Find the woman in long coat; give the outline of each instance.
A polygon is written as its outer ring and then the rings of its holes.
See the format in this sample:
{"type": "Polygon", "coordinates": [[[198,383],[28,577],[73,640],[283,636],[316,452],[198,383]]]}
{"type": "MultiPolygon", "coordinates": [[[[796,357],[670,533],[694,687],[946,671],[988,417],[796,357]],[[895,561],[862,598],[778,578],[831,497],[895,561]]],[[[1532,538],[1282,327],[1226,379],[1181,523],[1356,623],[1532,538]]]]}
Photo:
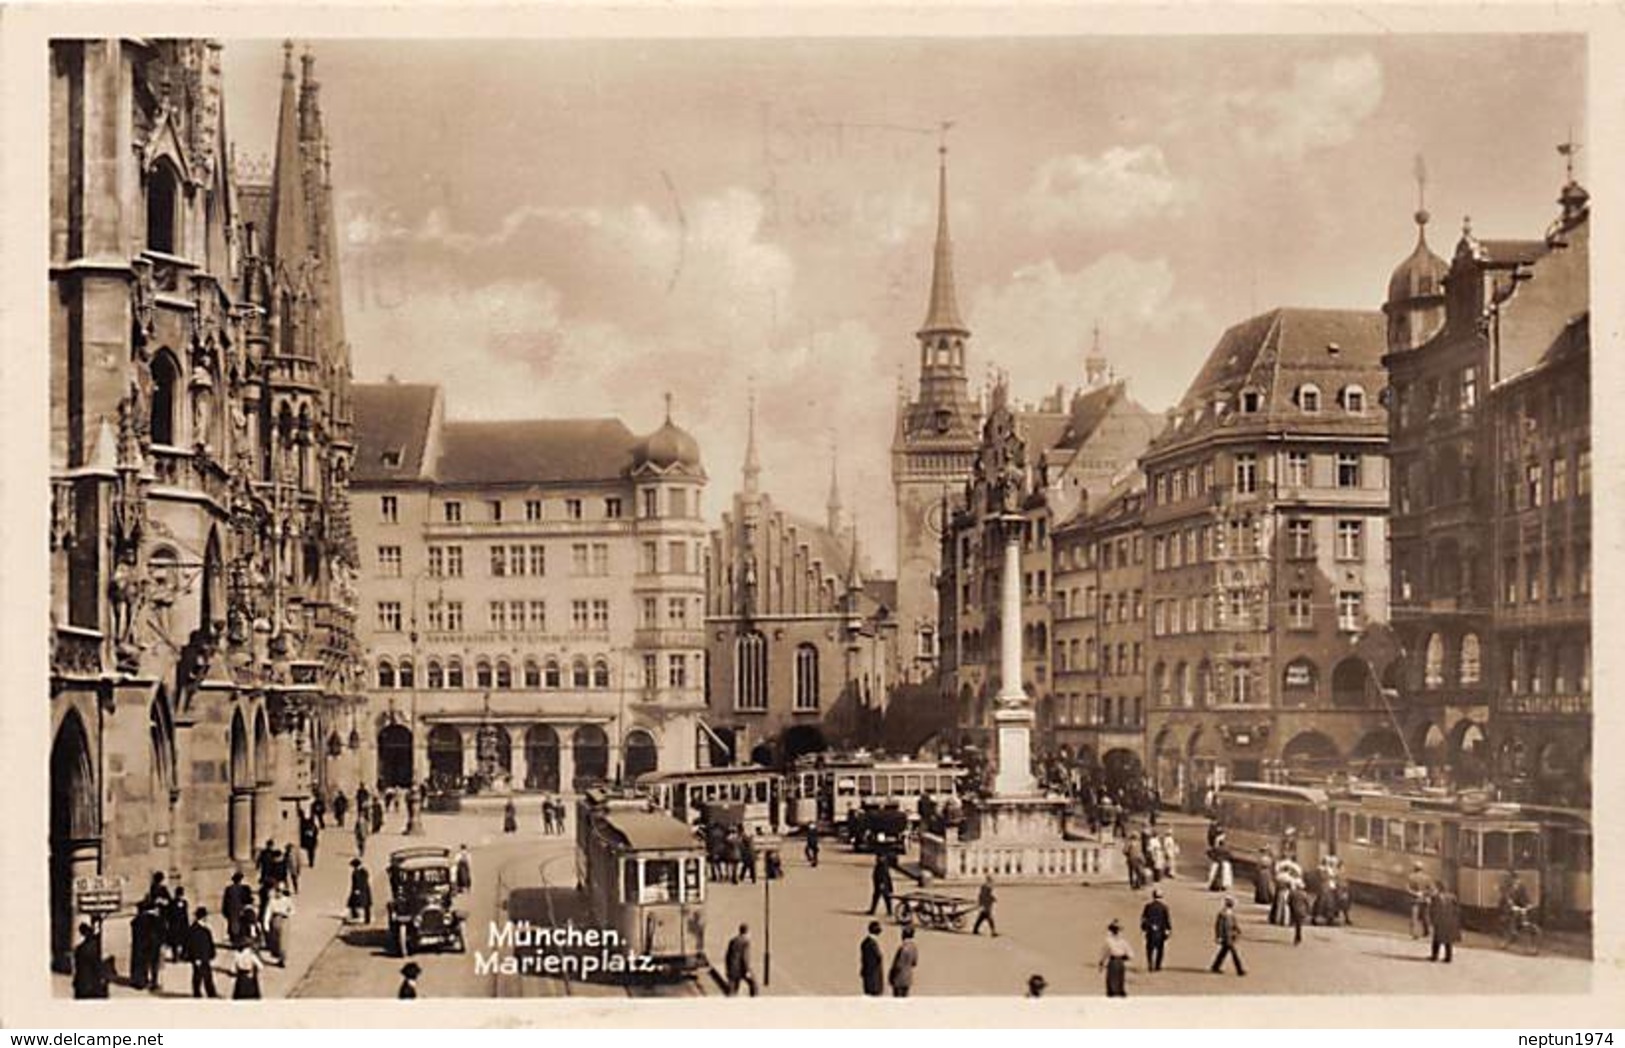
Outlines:
{"type": "Polygon", "coordinates": [[[503,820],[503,833],[511,833],[517,832],[517,809],[513,799],[510,795],[505,802],[503,820]]]}
{"type": "Polygon", "coordinates": [[[1107,997],[1126,997],[1126,972],[1128,963],[1133,959],[1132,947],[1122,935],[1120,922],[1114,919],[1109,923],[1107,935],[1102,947],[1098,967],[1105,971],[1105,988],[1107,997]]]}
{"type": "Polygon", "coordinates": [[[358,859],[351,859],[352,870],[350,890],[347,901],[351,919],[367,924],[371,924],[371,912],[373,903],[369,877],[365,868],[358,859]]]}

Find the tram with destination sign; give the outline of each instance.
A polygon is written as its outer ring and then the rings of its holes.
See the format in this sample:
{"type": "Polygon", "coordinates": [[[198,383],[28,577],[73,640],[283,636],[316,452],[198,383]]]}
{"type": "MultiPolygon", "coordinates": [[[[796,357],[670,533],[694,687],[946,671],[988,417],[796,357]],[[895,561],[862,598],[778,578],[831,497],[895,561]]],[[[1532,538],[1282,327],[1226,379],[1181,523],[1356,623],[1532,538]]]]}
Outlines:
{"type": "Polygon", "coordinates": [[[654,807],[647,796],[590,790],[578,800],[576,868],[578,888],[587,895],[591,916],[600,929],[613,929],[620,937],[622,951],[649,958],[656,971],[668,975],[692,973],[706,965],[706,864],[704,847],[689,825],[654,807]]]}
{"type": "Polygon", "coordinates": [[[649,796],[660,809],[691,827],[703,821],[708,806],[723,806],[743,812],[738,822],[750,834],[779,834],[784,822],[784,778],[775,770],[755,765],[707,768],[688,771],[655,771],[637,777],[635,789],[649,796]]]}
{"type": "Polygon", "coordinates": [[[789,799],[789,820],[791,827],[803,829],[814,824],[845,833],[855,811],[895,808],[905,813],[911,825],[919,824],[921,797],[929,797],[939,810],[959,801],[959,783],[965,769],[956,762],[919,761],[861,755],[802,757],[786,776],[789,799]]]}

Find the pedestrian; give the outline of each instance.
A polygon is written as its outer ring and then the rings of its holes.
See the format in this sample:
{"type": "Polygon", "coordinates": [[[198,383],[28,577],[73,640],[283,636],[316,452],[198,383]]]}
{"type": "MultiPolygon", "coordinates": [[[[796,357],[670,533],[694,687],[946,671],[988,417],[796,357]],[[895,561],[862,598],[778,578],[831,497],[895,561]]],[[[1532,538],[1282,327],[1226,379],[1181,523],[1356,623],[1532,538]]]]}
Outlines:
{"type": "Polygon", "coordinates": [[[306,864],[314,870],[319,842],[319,827],[317,817],[309,816],[301,820],[299,833],[301,845],[306,855],[306,864]]]}
{"type": "Polygon", "coordinates": [[[356,818],[363,821],[370,821],[371,805],[371,795],[365,786],[358,786],[355,797],[356,818]]]}
{"type": "Polygon", "coordinates": [[[1153,882],[1160,882],[1164,876],[1165,862],[1162,850],[1163,843],[1160,835],[1153,832],[1146,835],[1144,845],[1146,852],[1147,862],[1153,882]]]}
{"type": "Polygon", "coordinates": [[[1132,949],[1128,941],[1121,934],[1122,924],[1114,918],[1109,924],[1107,934],[1099,957],[1098,968],[1105,971],[1106,997],[1126,997],[1126,972],[1128,963],[1133,959],[1132,949]]]}
{"type": "Polygon", "coordinates": [[[264,965],[252,943],[246,942],[240,944],[234,955],[232,967],[234,977],[233,1000],[258,999],[262,997],[260,978],[264,965]]]}
{"type": "Polygon", "coordinates": [[[740,923],[737,935],[727,944],[725,959],[725,968],[728,996],[735,996],[741,983],[748,985],[751,997],[758,996],[758,985],[752,969],[750,954],[750,941],[747,924],[740,923]]]}
{"type": "Polygon", "coordinates": [[[165,912],[172,900],[171,894],[166,885],[166,874],[162,871],[154,871],[151,876],[149,887],[145,900],[160,913],[165,912]]]}
{"type": "Polygon", "coordinates": [[[1210,967],[1210,971],[1216,974],[1221,972],[1222,965],[1227,956],[1231,958],[1238,976],[1246,975],[1236,944],[1241,935],[1240,921],[1235,912],[1235,901],[1233,896],[1226,895],[1221,908],[1215,920],[1215,939],[1219,949],[1210,967]]]}
{"type": "Polygon", "coordinates": [[[1284,855],[1276,864],[1275,873],[1275,882],[1270,915],[1272,924],[1284,926],[1290,924],[1289,902],[1293,885],[1302,880],[1303,871],[1294,859],[1284,855]]]}
{"type": "Polygon", "coordinates": [[[510,834],[517,832],[517,811],[514,799],[511,795],[505,799],[503,818],[503,833],[510,834]]]}
{"type": "Polygon", "coordinates": [[[1154,972],[1162,969],[1166,941],[1172,936],[1171,911],[1163,900],[1163,891],[1154,887],[1151,899],[1142,910],[1140,925],[1145,941],[1147,971],[1154,972]]]}
{"type": "Polygon", "coordinates": [[[1179,846],[1171,828],[1165,826],[1162,831],[1162,851],[1164,862],[1164,876],[1169,879],[1177,878],[1177,862],[1180,852],[1179,846]]]}
{"type": "Polygon", "coordinates": [[[1430,960],[1437,961],[1442,950],[1444,963],[1451,963],[1453,959],[1453,946],[1462,939],[1461,914],[1459,901],[1455,893],[1443,882],[1437,882],[1430,901],[1431,949],[1430,960]]]}
{"type": "Polygon", "coordinates": [[[253,896],[252,890],[245,884],[243,872],[239,870],[232,874],[231,881],[223,893],[221,909],[227,925],[226,929],[228,941],[235,943],[240,937],[243,911],[251,907],[253,896]]]}
{"type": "Polygon", "coordinates": [[[213,975],[213,962],[216,955],[216,946],[212,932],[207,923],[208,911],[201,906],[195,910],[194,919],[188,931],[186,947],[186,957],[192,968],[192,996],[196,998],[206,996],[212,998],[218,997],[213,975]]]}
{"type": "Polygon", "coordinates": [[[184,959],[186,935],[189,924],[190,905],[185,895],[184,887],[177,886],[168,909],[160,914],[164,921],[164,939],[170,950],[171,960],[178,962],[184,959]]]}
{"type": "Polygon", "coordinates": [[[1415,939],[1431,935],[1429,914],[1433,889],[1433,879],[1424,872],[1424,864],[1419,860],[1414,860],[1407,884],[1410,902],[1409,924],[1411,938],[1415,939]]]}
{"type": "Polygon", "coordinates": [[[162,946],[162,923],[149,900],[143,899],[138,905],[131,921],[130,944],[130,986],[139,990],[148,988],[158,982],[157,960],[162,946]]]}
{"type": "Polygon", "coordinates": [[[349,806],[349,801],[343,790],[339,789],[335,793],[333,799],[333,810],[336,826],[343,828],[345,816],[349,806]]]}
{"type": "Polygon", "coordinates": [[[875,914],[877,905],[883,901],[888,918],[892,915],[894,888],[888,861],[885,853],[876,854],[871,876],[872,886],[872,896],[867,913],[871,916],[875,914]]]}
{"type": "Polygon", "coordinates": [[[272,895],[265,914],[265,941],[269,952],[280,967],[286,967],[289,950],[289,935],[291,931],[291,919],[294,913],[293,899],[286,887],[279,887],[272,895]]]}
{"type": "Polygon", "coordinates": [[[365,809],[358,808],[354,825],[354,833],[357,855],[364,858],[368,836],[368,823],[365,813],[365,809]]]}
{"type": "Polygon", "coordinates": [[[1260,859],[1254,870],[1254,898],[1255,904],[1273,907],[1275,891],[1275,857],[1272,847],[1266,846],[1261,853],[1260,859]]]}
{"type": "Polygon", "coordinates": [[[371,810],[372,819],[371,832],[375,835],[382,832],[384,821],[384,814],[381,801],[375,796],[372,801],[371,810]]]}
{"type": "Polygon", "coordinates": [[[918,950],[914,940],[915,931],[912,925],[905,925],[902,931],[902,942],[895,953],[889,970],[888,979],[894,997],[909,997],[912,988],[918,961],[918,950]]]}
{"type": "Polygon", "coordinates": [[[351,860],[352,871],[347,904],[350,921],[371,925],[372,897],[368,873],[359,858],[351,860]]]}
{"type": "Polygon", "coordinates": [[[867,933],[860,944],[860,976],[864,995],[880,997],[884,991],[884,956],[879,940],[883,926],[877,921],[869,921],[867,933]]]}
{"type": "Polygon", "coordinates": [[[741,871],[741,876],[748,876],[752,884],[757,884],[757,854],[755,844],[752,836],[741,828],[739,840],[739,847],[741,871]]]}
{"type": "Polygon", "coordinates": [[[820,840],[818,828],[815,822],[809,824],[806,831],[806,837],[804,849],[805,856],[810,866],[816,868],[819,862],[820,840]]]}
{"type": "Polygon", "coordinates": [[[242,925],[240,938],[230,944],[235,948],[245,942],[257,946],[263,946],[263,928],[260,922],[260,914],[251,903],[242,913],[242,925]]]}
{"type": "Polygon", "coordinates": [[[1047,987],[1047,982],[1042,975],[1035,973],[1028,978],[1027,985],[1027,996],[1030,998],[1042,998],[1047,987]]]}
{"type": "Polygon", "coordinates": [[[741,839],[738,827],[727,829],[724,841],[724,864],[730,883],[739,884],[743,852],[741,839]]]}
{"type": "Polygon", "coordinates": [[[271,889],[282,877],[283,871],[282,851],[275,845],[273,840],[268,838],[256,858],[259,883],[259,910],[264,911],[271,889]]]}
{"type": "Polygon", "coordinates": [[[423,971],[416,962],[408,962],[399,970],[402,978],[397,994],[397,998],[402,1000],[417,999],[419,995],[416,981],[423,971]]]}
{"type": "MultiPolygon", "coordinates": [[[[312,801],[311,814],[314,825],[317,830],[325,829],[325,815],[327,808],[322,792],[318,791],[312,801]]],[[[314,865],[314,857],[312,856],[311,865],[314,865]]]]}
{"type": "Polygon", "coordinates": [[[282,859],[284,875],[283,883],[294,893],[299,892],[300,863],[298,850],[292,842],[288,842],[285,846],[282,859]]]}
{"type": "Polygon", "coordinates": [[[1290,888],[1287,908],[1288,916],[1294,935],[1293,942],[1295,946],[1301,944],[1304,924],[1309,915],[1311,902],[1303,879],[1299,878],[1293,882],[1290,888]]]}
{"type": "Polygon", "coordinates": [[[460,844],[455,861],[455,878],[456,890],[460,892],[466,892],[470,890],[472,881],[472,873],[471,856],[465,844],[460,844]]]}
{"type": "Polygon", "coordinates": [[[108,967],[103,955],[101,936],[93,924],[86,922],[79,925],[81,940],[73,952],[73,990],[75,999],[104,999],[109,997],[108,967]]]}
{"type": "Polygon", "coordinates": [[[988,873],[979,889],[978,896],[978,902],[979,914],[973,926],[973,934],[978,934],[984,922],[989,926],[992,937],[998,937],[994,916],[994,906],[996,901],[994,883],[992,875],[988,873]]]}
{"type": "Polygon", "coordinates": [[[544,794],[541,801],[542,826],[544,835],[550,836],[554,834],[554,823],[552,799],[550,795],[544,794]]]}

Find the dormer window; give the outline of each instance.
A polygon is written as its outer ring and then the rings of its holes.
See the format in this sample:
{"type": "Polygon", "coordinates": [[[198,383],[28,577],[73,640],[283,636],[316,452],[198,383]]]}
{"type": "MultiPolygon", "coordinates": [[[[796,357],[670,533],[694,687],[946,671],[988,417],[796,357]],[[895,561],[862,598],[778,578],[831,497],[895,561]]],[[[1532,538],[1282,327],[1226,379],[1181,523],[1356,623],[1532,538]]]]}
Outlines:
{"type": "Polygon", "coordinates": [[[403,459],[403,451],[400,449],[388,449],[381,453],[381,463],[384,468],[398,468],[402,465],[403,459]]]}
{"type": "Polygon", "coordinates": [[[1321,405],[1321,397],[1319,388],[1310,382],[1300,386],[1296,392],[1294,398],[1300,409],[1306,413],[1316,413],[1320,411],[1321,405]]]}
{"type": "Polygon", "coordinates": [[[1257,413],[1261,410],[1262,402],[1262,393],[1254,388],[1242,391],[1240,398],[1241,412],[1245,414],[1252,414],[1257,413]]]}
{"type": "Polygon", "coordinates": [[[1350,414],[1364,414],[1366,407],[1366,394],[1363,387],[1352,384],[1345,387],[1339,394],[1339,400],[1343,409],[1350,414]]]}

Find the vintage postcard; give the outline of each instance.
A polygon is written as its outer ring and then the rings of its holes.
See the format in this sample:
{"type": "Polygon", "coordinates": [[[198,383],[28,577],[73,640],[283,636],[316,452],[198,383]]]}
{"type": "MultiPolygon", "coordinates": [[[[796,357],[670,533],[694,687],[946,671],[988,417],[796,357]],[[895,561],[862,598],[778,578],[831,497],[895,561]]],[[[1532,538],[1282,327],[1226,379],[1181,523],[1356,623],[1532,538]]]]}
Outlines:
{"type": "Polygon", "coordinates": [[[1606,642],[1618,444],[1608,435],[1619,332],[1619,31],[1592,8],[1072,8],[397,9],[357,6],[301,9],[14,9],[7,21],[7,504],[7,914],[6,1021],[187,1024],[726,1024],[1505,1025],[1605,1019],[1621,961],[1605,689],[1620,669],[1606,642]]]}

